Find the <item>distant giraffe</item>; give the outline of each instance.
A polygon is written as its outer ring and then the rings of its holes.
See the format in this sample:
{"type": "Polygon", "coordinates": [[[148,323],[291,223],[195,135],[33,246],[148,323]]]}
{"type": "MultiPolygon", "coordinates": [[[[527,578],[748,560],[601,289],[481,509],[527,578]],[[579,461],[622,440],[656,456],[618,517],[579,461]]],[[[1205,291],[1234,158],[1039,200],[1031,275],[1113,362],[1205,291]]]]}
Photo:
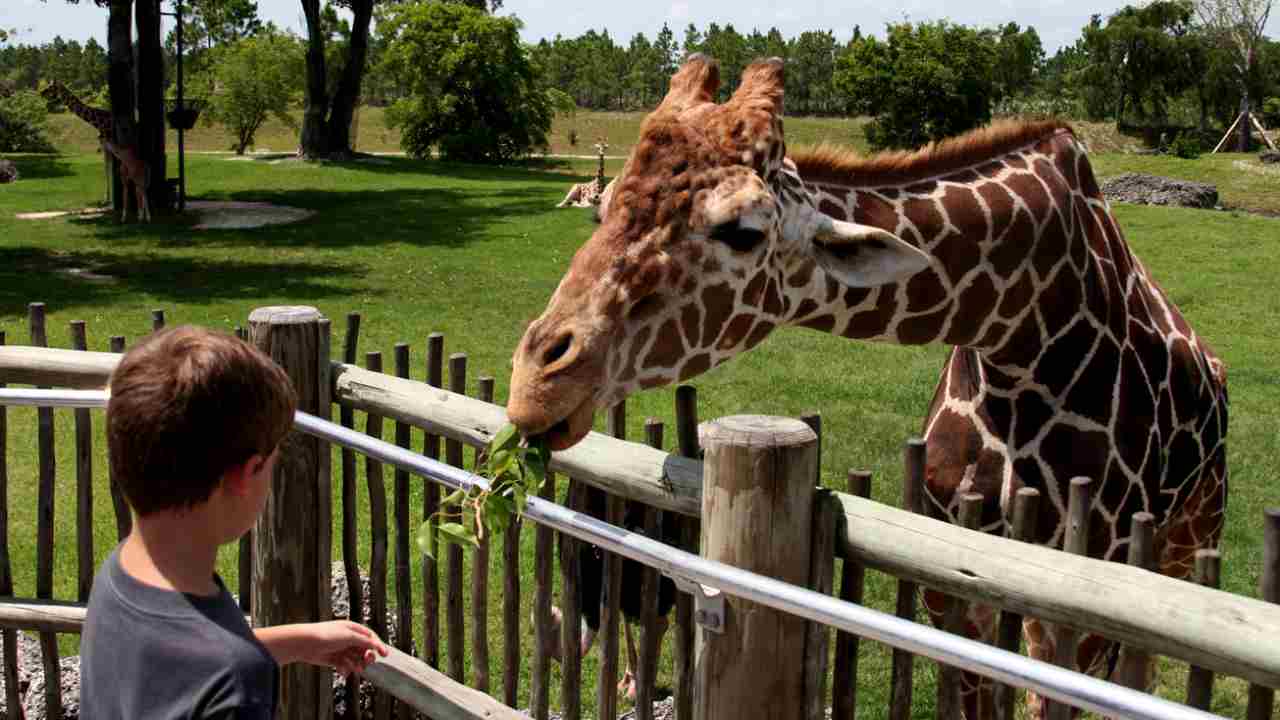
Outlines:
{"type": "Polygon", "coordinates": [[[604,175],[604,167],[605,153],[610,145],[602,138],[595,146],[598,156],[598,167],[596,177],[588,182],[575,184],[556,208],[573,207],[592,207],[599,208],[608,188],[612,183],[606,183],[604,175]]]}
{"type": "Polygon", "coordinates": [[[65,105],[74,114],[97,129],[100,141],[113,139],[113,120],[110,111],[90,106],[84,103],[64,85],[60,81],[54,80],[39,93],[47,99],[59,101],[65,105]]]}
{"type": "MultiPolygon", "coordinates": [[[[133,145],[118,145],[110,140],[104,139],[102,143],[104,150],[116,158],[119,162],[121,176],[126,188],[131,185],[135,194],[140,221],[150,222],[150,214],[147,194],[149,179],[146,165],[133,145]]],[[[124,217],[122,212],[122,222],[124,217]]]]}

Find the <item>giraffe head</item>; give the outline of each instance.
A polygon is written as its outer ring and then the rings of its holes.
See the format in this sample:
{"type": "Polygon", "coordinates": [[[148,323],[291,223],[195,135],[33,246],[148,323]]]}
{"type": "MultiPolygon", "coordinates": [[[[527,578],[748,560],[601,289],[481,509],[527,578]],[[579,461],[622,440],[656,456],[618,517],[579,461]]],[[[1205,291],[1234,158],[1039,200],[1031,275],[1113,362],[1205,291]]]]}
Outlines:
{"type": "Polygon", "coordinates": [[[885,230],[836,220],[820,212],[787,158],[782,129],[783,63],[776,59],[756,62],[745,70],[738,91],[723,105],[713,102],[720,74],[714,61],[696,54],[672,78],[669,94],[642,124],[640,139],[601,206],[602,223],[576,254],[544,313],[528,327],[514,354],[508,417],[526,436],[545,434],[553,450],[572,446],[589,432],[595,409],[615,403],[630,393],[692,377],[761,342],[771,330],[793,318],[807,289],[881,285],[917,271],[929,263],[923,254],[885,230]]]}

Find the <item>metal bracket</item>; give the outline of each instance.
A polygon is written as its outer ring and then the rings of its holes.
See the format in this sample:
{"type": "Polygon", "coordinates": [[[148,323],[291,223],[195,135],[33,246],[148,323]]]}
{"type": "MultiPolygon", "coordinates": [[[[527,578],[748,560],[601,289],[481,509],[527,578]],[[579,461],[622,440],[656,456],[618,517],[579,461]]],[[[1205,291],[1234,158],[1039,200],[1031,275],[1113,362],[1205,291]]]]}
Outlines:
{"type": "Polygon", "coordinates": [[[719,590],[677,575],[670,575],[679,590],[692,594],[695,601],[694,622],[709,631],[719,634],[723,634],[725,625],[725,601],[723,593],[719,590]]]}

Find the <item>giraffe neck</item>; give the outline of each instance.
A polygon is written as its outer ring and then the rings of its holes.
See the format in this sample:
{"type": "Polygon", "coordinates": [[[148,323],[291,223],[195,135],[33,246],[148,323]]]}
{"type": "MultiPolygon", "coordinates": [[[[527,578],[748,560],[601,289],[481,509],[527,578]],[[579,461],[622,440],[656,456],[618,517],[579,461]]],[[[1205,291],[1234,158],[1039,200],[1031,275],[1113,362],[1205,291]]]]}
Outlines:
{"type": "Polygon", "coordinates": [[[58,85],[58,97],[74,115],[98,129],[101,137],[106,137],[111,127],[111,117],[108,111],[90,106],[83,102],[66,87],[58,85]]]}
{"type": "Polygon", "coordinates": [[[945,343],[978,349],[986,360],[1016,375],[1032,366],[1038,352],[1070,329],[1084,336],[1097,328],[1074,328],[1084,303],[1101,325],[1123,328],[1128,294],[1146,303],[1153,288],[1122,239],[1095,184],[1082,151],[1071,135],[1060,134],[970,168],[900,186],[873,187],[825,182],[805,188],[820,209],[835,217],[883,227],[926,251],[932,258],[931,266],[905,281],[876,288],[838,288],[820,272],[795,289],[790,323],[851,337],[907,344],[945,343]],[[1096,238],[1088,234],[1086,225],[1100,228],[1096,238]]]}

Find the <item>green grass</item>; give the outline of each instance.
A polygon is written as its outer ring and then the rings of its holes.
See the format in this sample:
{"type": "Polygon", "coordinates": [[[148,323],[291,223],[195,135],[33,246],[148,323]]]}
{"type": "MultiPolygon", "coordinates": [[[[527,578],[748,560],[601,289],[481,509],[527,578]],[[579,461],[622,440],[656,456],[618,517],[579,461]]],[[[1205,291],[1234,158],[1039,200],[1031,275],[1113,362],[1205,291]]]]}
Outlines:
{"type": "MultiPolygon", "coordinates": [[[[546,168],[491,169],[394,159],[387,164],[268,164],[197,155],[189,160],[190,189],[201,199],[261,200],[314,209],[319,215],[298,225],[263,230],[194,232],[178,221],[123,227],[106,218],[18,221],[16,212],[84,207],[101,196],[101,159],[86,155],[57,158],[17,157],[23,180],[0,191],[0,325],[11,345],[27,343],[26,303],[47,302],[51,343],[67,348],[69,321],[86,319],[91,350],[106,350],[111,334],[135,339],[149,330],[151,308],[165,308],[170,320],[227,329],[244,324],[253,307],[281,304],[313,304],[335,321],[335,356],[347,312],[363,314],[361,350],[381,350],[389,367],[394,342],[409,342],[414,350],[413,377],[422,379],[425,338],[433,330],[446,333],[446,352],[468,352],[471,378],[493,374],[499,399],[506,396],[511,353],[527,321],[539,314],[575,250],[592,230],[588,212],[554,210],[572,178],[588,174],[591,160],[546,168]],[[111,280],[89,282],[67,271],[84,267],[111,280]]],[[[1121,206],[1115,210],[1133,246],[1196,327],[1225,358],[1231,379],[1231,507],[1226,531],[1223,588],[1254,596],[1259,580],[1262,507],[1280,502],[1272,477],[1280,443],[1274,429],[1280,397],[1280,303],[1269,272],[1280,260],[1280,221],[1238,213],[1121,206]]],[[[848,468],[870,469],[875,499],[898,504],[902,442],[919,433],[946,348],[905,348],[848,341],[803,330],[783,330],[752,352],[697,379],[703,419],[742,412],[795,415],[814,409],[824,413],[823,482],[841,489],[848,468]]],[[[34,595],[36,484],[33,410],[11,408],[8,457],[11,554],[18,595],[34,595]]],[[[73,599],[75,590],[74,469],[71,413],[58,412],[57,597],[73,599]]],[[[884,717],[889,674],[888,649],[864,642],[859,695],[863,717],[884,717]]],[[[114,525],[106,489],[100,415],[96,417],[96,549],[99,560],[114,543],[114,525]]],[[[642,393],[629,401],[629,436],[640,439],[644,417],[672,418],[673,390],[642,393]]],[[[501,679],[500,553],[494,549],[490,614],[492,678],[501,679]]],[[[1244,684],[1219,680],[1214,711],[1243,717],[1244,684]]],[[[1224,198],[1230,188],[1265,205],[1280,203],[1278,185],[1245,188],[1242,181],[1224,173],[1224,198]]],[[[932,664],[920,662],[914,715],[932,716],[932,664]]],[[[867,592],[869,606],[892,609],[893,583],[873,573],[867,592]]],[[[1180,699],[1186,668],[1165,662],[1159,692],[1180,699]]],[[[532,533],[526,529],[522,620],[529,616],[532,533]]],[[[1146,158],[1163,175],[1204,167],[1146,158]]],[[[1120,172],[1130,158],[1098,157],[1099,174],[1120,172]]],[[[234,578],[235,562],[230,551],[221,558],[224,576],[234,578]]],[[[597,654],[585,662],[585,681],[594,686],[597,654]]],[[[670,655],[664,661],[659,684],[670,687],[670,655]]],[[[815,128],[812,136],[850,132],[850,128],[815,128]]],[[[523,655],[532,655],[532,638],[523,628],[523,655]]],[[[594,690],[583,691],[587,714],[594,706],[594,690]]],[[[421,482],[414,482],[413,507],[420,507],[421,482]]],[[[527,702],[528,675],[522,679],[522,702],[527,702]]],[[[368,558],[367,530],[360,557],[368,558]]]]}

